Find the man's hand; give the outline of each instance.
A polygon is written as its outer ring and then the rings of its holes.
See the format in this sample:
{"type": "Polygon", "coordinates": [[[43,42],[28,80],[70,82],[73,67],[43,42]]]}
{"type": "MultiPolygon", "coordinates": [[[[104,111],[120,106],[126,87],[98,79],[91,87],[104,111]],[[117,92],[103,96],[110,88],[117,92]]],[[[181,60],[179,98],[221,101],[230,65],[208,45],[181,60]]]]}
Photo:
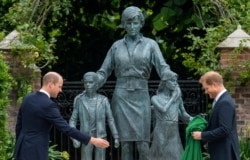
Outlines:
{"type": "Polygon", "coordinates": [[[104,148],[106,148],[110,146],[109,142],[107,140],[100,138],[91,137],[90,142],[92,144],[97,147],[104,148]]]}
{"type": "Polygon", "coordinates": [[[191,132],[191,136],[192,134],[193,139],[197,140],[201,140],[201,133],[203,132],[197,131],[193,132],[191,132]]]}

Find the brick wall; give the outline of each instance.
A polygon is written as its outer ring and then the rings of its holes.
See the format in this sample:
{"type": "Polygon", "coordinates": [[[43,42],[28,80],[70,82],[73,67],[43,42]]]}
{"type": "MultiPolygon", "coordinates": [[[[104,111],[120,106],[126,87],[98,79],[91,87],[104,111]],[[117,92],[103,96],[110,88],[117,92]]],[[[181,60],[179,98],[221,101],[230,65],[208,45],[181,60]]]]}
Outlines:
{"type": "MultiPolygon", "coordinates": [[[[236,106],[237,118],[238,128],[238,132],[243,131],[243,132],[245,136],[246,130],[250,128],[250,87],[244,86],[234,86],[233,92],[234,90],[234,92],[232,96],[235,102],[236,106]]],[[[238,55],[234,55],[233,50],[234,49],[223,49],[221,50],[220,61],[220,66],[223,70],[224,69],[231,65],[238,66],[233,68],[235,69],[232,71],[233,79],[236,83],[238,75],[241,73],[242,65],[245,62],[250,61],[250,50],[246,49],[242,50],[238,55]]]]}

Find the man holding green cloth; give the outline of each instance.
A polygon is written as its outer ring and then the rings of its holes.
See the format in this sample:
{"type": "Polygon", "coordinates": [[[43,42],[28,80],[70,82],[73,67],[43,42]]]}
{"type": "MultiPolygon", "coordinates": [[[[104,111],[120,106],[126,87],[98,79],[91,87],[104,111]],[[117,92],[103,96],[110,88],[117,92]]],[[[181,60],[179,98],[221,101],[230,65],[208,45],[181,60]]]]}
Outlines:
{"type": "Polygon", "coordinates": [[[199,115],[197,115],[190,121],[186,129],[186,144],[184,152],[182,155],[181,160],[202,160],[202,154],[200,141],[196,140],[194,140],[192,136],[192,132],[197,131],[202,131],[206,128],[207,122],[204,118],[199,115]]]}
{"type": "Polygon", "coordinates": [[[211,160],[240,160],[239,142],[238,138],[237,127],[237,123],[236,118],[237,118],[234,101],[230,94],[224,86],[222,76],[218,72],[214,71],[208,71],[202,76],[199,81],[202,85],[206,94],[208,94],[211,99],[214,99],[214,101],[211,112],[209,116],[208,125],[204,131],[194,131],[192,134],[193,139],[200,141],[205,144],[207,144],[207,150],[209,154],[211,160]]]}

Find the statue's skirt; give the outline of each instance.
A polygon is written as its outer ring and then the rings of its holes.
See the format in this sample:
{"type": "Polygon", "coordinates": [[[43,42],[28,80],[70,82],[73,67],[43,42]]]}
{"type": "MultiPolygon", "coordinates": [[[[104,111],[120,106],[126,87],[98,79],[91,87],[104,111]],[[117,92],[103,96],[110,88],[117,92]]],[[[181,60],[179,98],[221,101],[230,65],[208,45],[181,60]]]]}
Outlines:
{"type": "Polygon", "coordinates": [[[115,90],[113,94],[111,105],[113,113],[113,114],[116,124],[118,130],[120,141],[150,141],[150,127],[151,117],[150,98],[149,93],[147,88],[141,89],[130,90],[123,88],[115,88],[115,90]]]}

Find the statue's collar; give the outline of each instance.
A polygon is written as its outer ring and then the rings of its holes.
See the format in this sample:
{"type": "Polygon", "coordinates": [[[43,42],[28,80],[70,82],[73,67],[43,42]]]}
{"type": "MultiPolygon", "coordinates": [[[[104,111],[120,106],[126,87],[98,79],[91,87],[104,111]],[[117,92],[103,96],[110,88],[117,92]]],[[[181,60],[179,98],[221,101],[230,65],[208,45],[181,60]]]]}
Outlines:
{"type": "MultiPolygon", "coordinates": [[[[137,39],[136,41],[141,42],[143,41],[143,36],[144,35],[140,34],[137,39]]],[[[124,41],[125,43],[128,42],[128,35],[125,35],[124,37],[124,41]]]]}

